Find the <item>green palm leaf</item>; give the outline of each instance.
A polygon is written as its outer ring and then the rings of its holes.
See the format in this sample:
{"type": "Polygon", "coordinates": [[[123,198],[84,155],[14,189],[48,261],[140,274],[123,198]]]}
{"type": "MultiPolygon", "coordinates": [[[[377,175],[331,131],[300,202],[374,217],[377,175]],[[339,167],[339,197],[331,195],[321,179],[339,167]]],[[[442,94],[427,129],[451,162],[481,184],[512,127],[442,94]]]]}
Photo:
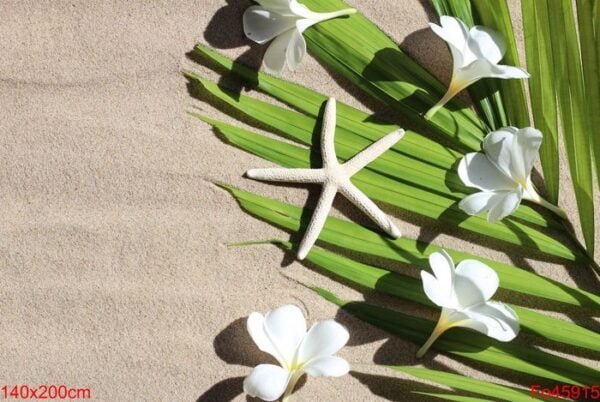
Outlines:
{"type": "MultiPolygon", "coordinates": [[[[205,46],[198,44],[195,49],[195,53],[206,64],[227,74],[234,74],[263,92],[277,99],[310,116],[317,118],[326,96],[302,86],[265,74],[258,72],[224,57],[205,46]]],[[[430,140],[416,132],[408,131],[402,141],[397,144],[393,149],[408,157],[430,164],[443,169],[451,169],[462,155],[430,140]]],[[[338,101],[338,119],[337,124],[343,136],[346,130],[371,141],[375,141],[383,135],[399,128],[399,127],[380,120],[359,110],[338,101]]],[[[555,219],[542,218],[547,222],[543,224],[537,215],[534,219],[529,206],[521,206],[517,212],[515,217],[523,218],[529,222],[562,229],[562,224],[555,219]],[[529,218],[519,215],[525,210],[529,218]]],[[[228,103],[243,101],[244,97],[229,94],[221,99],[228,103]]],[[[186,72],[189,78],[203,85],[204,80],[193,73],[186,72]]],[[[458,192],[470,191],[460,187],[452,188],[458,192]]],[[[261,124],[269,124],[265,120],[261,124]]],[[[241,111],[238,105],[233,105],[241,111]]]]}
{"type": "Polygon", "coordinates": [[[587,112],[589,119],[589,132],[594,150],[596,173],[597,178],[600,186],[600,113],[597,113],[600,109],[600,38],[598,24],[600,24],[600,2],[596,0],[577,0],[577,16],[582,57],[582,62],[585,88],[584,86],[585,99],[588,107],[587,112]]]}
{"type": "MultiPolygon", "coordinates": [[[[577,260],[577,254],[552,237],[518,221],[505,220],[491,225],[481,216],[468,217],[456,207],[456,200],[448,201],[441,196],[423,188],[409,185],[404,181],[396,180],[368,169],[364,169],[352,178],[353,183],[372,198],[400,208],[432,218],[444,221],[486,236],[492,236],[500,240],[519,245],[570,260],[577,260]]],[[[230,144],[285,167],[298,168],[311,167],[311,152],[307,149],[255,133],[198,115],[193,115],[214,126],[230,144]]],[[[407,171],[406,176],[412,174],[407,171]]]]}
{"type": "MultiPolygon", "coordinates": [[[[493,366],[501,367],[512,371],[557,381],[562,383],[580,385],[595,384],[600,375],[599,371],[559,356],[533,348],[515,343],[503,343],[471,331],[460,329],[454,329],[443,334],[432,347],[438,350],[470,360],[493,366]]],[[[313,290],[327,300],[360,319],[399,337],[420,345],[429,337],[435,325],[433,321],[418,318],[392,310],[363,302],[351,302],[343,300],[323,289],[314,286],[313,290]]]]}
{"type": "Polygon", "coordinates": [[[440,393],[425,392],[417,391],[412,391],[412,393],[420,395],[428,396],[448,401],[465,402],[492,402],[488,399],[483,399],[479,397],[471,397],[458,395],[454,394],[440,393]]]}
{"type": "MultiPolygon", "coordinates": [[[[457,99],[452,101],[428,122],[421,117],[443,94],[447,88],[400,50],[387,35],[361,14],[323,22],[305,32],[309,50],[319,60],[371,96],[399,112],[422,128],[431,130],[451,144],[449,148],[409,130],[402,141],[352,178],[354,184],[375,200],[494,239],[572,261],[585,257],[574,244],[565,245],[555,238],[563,223],[524,204],[509,218],[491,225],[482,216],[468,217],[456,205],[470,190],[463,186],[455,169],[464,152],[480,149],[482,139],[489,129],[507,125],[528,126],[529,114],[522,80],[485,80],[468,89],[482,120],[457,99]]],[[[592,151],[600,156],[600,92],[599,5],[597,0],[577,0],[577,29],[572,6],[567,1],[523,0],[523,11],[533,119],[545,136],[541,152],[542,167],[551,201],[557,202],[559,186],[558,163],[558,117],[560,112],[564,140],[588,254],[593,257],[594,234],[593,175],[592,151]]],[[[320,128],[320,115],[325,96],[307,88],[251,70],[199,44],[194,50],[204,61],[226,73],[235,74],[267,94],[291,106],[295,111],[228,90],[191,72],[183,73],[202,90],[202,96],[224,112],[242,116],[246,122],[292,140],[294,144],[191,113],[211,125],[232,145],[284,167],[311,167],[320,128]]],[[[564,383],[584,385],[594,384],[600,376],[598,371],[554,354],[514,342],[504,344],[472,331],[456,329],[444,334],[432,347],[467,360],[564,383]]],[[[319,237],[321,242],[347,250],[429,269],[427,257],[440,247],[405,238],[392,240],[358,224],[329,217],[319,237]]],[[[315,246],[306,259],[327,274],[366,288],[431,307],[419,280],[402,273],[363,263],[315,246]]],[[[492,267],[500,277],[499,299],[510,299],[515,292],[593,311],[600,309],[600,297],[516,267],[447,249],[455,262],[474,257],[492,267]]],[[[481,24],[495,28],[507,39],[508,49],[504,64],[520,65],[507,0],[432,0],[438,15],[455,15],[470,25],[481,24]]],[[[419,345],[427,339],[436,323],[362,302],[347,302],[322,289],[313,288],[318,294],[359,318],[419,345]]],[[[532,339],[544,338],[543,346],[571,345],[590,353],[600,353],[600,335],[580,326],[515,305],[524,332],[533,334],[532,339]]],[[[343,161],[398,127],[338,101],[335,151],[343,161]]],[[[226,186],[247,213],[291,231],[301,231],[304,224],[300,208],[226,186]]],[[[524,391],[433,370],[400,366],[393,369],[461,390],[500,399],[519,401],[530,397],[524,391]]],[[[326,11],[347,6],[342,0],[301,0],[314,11],[326,11]]],[[[449,400],[481,400],[467,396],[437,392],[423,394],[449,400]]],[[[277,242],[281,247],[292,249],[290,242],[277,242]]],[[[595,164],[600,181],[600,162],[595,164]]]]}
{"type": "Polygon", "coordinates": [[[533,119],[537,128],[543,133],[544,137],[540,150],[540,157],[544,178],[544,183],[549,200],[555,204],[558,202],[559,186],[560,179],[559,174],[559,153],[558,120],[555,81],[554,64],[548,14],[548,5],[547,0],[522,0],[523,27],[528,70],[532,77],[528,79],[533,119]]]}
{"type": "MultiPolygon", "coordinates": [[[[430,381],[456,389],[473,393],[486,397],[491,397],[514,402],[531,402],[531,395],[526,391],[504,386],[490,382],[471,378],[460,375],[437,370],[410,366],[390,366],[394,371],[402,372],[423,380],[430,381]]],[[[474,398],[470,400],[482,400],[474,398]]]]}
{"type": "MultiPolygon", "coordinates": [[[[319,24],[305,32],[308,48],[313,55],[367,93],[398,111],[417,124],[428,127],[451,141],[460,149],[479,150],[481,140],[486,132],[486,127],[468,107],[455,99],[428,121],[423,120],[422,115],[442,97],[446,89],[438,80],[399,49],[391,39],[374,24],[362,15],[357,13],[349,17],[332,20],[319,24]]],[[[306,0],[304,4],[316,11],[346,8],[346,4],[340,0],[306,0]]]]}
{"type": "MultiPolygon", "coordinates": [[[[329,217],[318,239],[325,243],[357,252],[413,265],[423,269],[429,269],[428,255],[442,248],[431,244],[426,244],[407,238],[392,240],[360,225],[340,219],[329,217]]],[[[491,260],[445,248],[455,261],[461,261],[465,259],[477,259],[493,268],[499,275],[501,288],[563,303],[596,310],[600,308],[600,297],[585,291],[565,285],[531,272],[491,260]]],[[[292,231],[301,230],[302,208],[298,207],[223,185],[230,192],[245,211],[261,220],[292,231]]]]}
{"type": "MultiPolygon", "coordinates": [[[[489,129],[493,130],[510,125],[508,119],[500,93],[500,88],[498,80],[485,79],[471,85],[468,89],[471,98],[478,113],[485,122],[489,129]]],[[[470,0],[432,0],[431,2],[438,17],[444,16],[453,16],[462,20],[467,26],[471,27],[479,23],[475,21],[470,0]]]]}
{"type": "MultiPolygon", "coordinates": [[[[324,103],[328,97],[303,86],[254,70],[223,56],[202,44],[198,44],[194,49],[195,53],[203,61],[226,74],[234,74],[259,90],[287,104],[309,116],[318,117],[324,103]]],[[[434,165],[444,169],[450,169],[463,154],[453,150],[408,129],[401,143],[391,148],[405,155],[434,165]]],[[[343,103],[337,101],[337,126],[343,128],[367,139],[374,141],[391,132],[400,128],[399,126],[382,120],[343,103]]],[[[202,78],[191,72],[183,72],[189,78],[198,82],[202,78]]]]}
{"type": "MultiPolygon", "coordinates": [[[[476,23],[492,28],[499,32],[505,40],[507,45],[506,53],[501,63],[515,66],[520,66],[520,62],[512,23],[509,8],[506,0],[472,0],[476,17],[476,23]]],[[[520,127],[525,127],[530,125],[527,100],[524,85],[524,81],[519,79],[510,79],[504,80],[495,80],[500,89],[501,96],[500,100],[506,109],[507,118],[508,124],[520,127]]]]}
{"type": "Polygon", "coordinates": [[[578,207],[580,221],[587,249],[590,256],[594,255],[594,242],[595,228],[590,135],[591,125],[584,95],[582,69],[575,21],[572,4],[566,1],[555,1],[548,9],[548,22],[552,28],[550,32],[555,66],[554,79],[558,88],[557,96],[563,130],[563,136],[578,207]]]}
{"type": "MultiPolygon", "coordinates": [[[[356,261],[320,248],[313,248],[305,259],[328,273],[367,289],[376,290],[380,292],[438,309],[427,297],[424,292],[421,281],[412,277],[356,261]]],[[[553,341],[595,351],[600,353],[600,334],[574,324],[539,313],[513,304],[509,304],[519,316],[519,321],[524,332],[528,332],[553,341]]],[[[292,245],[288,242],[273,242],[288,250],[292,250],[292,245]]]]}
{"type": "MultiPolygon", "coordinates": [[[[470,192],[462,183],[453,167],[459,162],[460,154],[451,154],[438,144],[415,132],[408,131],[402,141],[391,149],[396,152],[384,155],[367,167],[381,174],[395,179],[408,182],[417,187],[425,187],[435,193],[447,195],[450,205],[457,202],[470,192]]],[[[321,124],[316,116],[308,116],[243,95],[237,95],[191,72],[183,72],[187,77],[213,96],[224,102],[261,127],[267,126],[272,130],[305,145],[312,146],[315,132],[321,124]]],[[[347,159],[391,131],[383,132],[375,132],[368,127],[363,127],[358,123],[351,126],[341,121],[336,132],[336,146],[342,159],[347,159]]],[[[530,207],[525,205],[512,215],[519,219],[544,227],[552,227],[562,230],[562,225],[554,219],[546,217],[530,207]]],[[[347,106],[340,114],[341,120],[356,110],[338,101],[340,108],[347,106]]],[[[223,109],[222,103],[215,106],[223,109]]]]}

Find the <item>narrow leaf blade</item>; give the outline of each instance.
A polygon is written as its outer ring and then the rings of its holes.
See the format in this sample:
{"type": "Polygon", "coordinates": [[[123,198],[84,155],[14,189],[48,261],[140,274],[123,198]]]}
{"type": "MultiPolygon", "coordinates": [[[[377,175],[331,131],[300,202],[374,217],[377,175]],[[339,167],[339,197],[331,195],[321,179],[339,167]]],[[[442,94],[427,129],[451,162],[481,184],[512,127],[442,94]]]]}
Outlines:
{"type": "MultiPolygon", "coordinates": [[[[406,237],[392,240],[369,229],[345,220],[329,217],[319,237],[319,241],[335,246],[407,264],[411,264],[424,269],[429,269],[428,255],[442,249],[432,244],[425,244],[406,237]]],[[[600,308],[600,296],[571,287],[528,271],[487,259],[445,248],[455,261],[461,261],[465,259],[477,259],[493,268],[500,276],[500,286],[505,289],[566,304],[584,307],[596,310],[600,308]]],[[[250,214],[269,223],[288,230],[297,231],[302,228],[303,209],[295,206],[223,185],[224,188],[232,194],[243,209],[250,214]]]]}
{"type": "MultiPolygon", "coordinates": [[[[472,331],[456,328],[446,332],[433,344],[432,348],[470,360],[519,372],[528,375],[549,379],[562,383],[579,385],[594,384],[600,374],[597,370],[547,352],[515,343],[503,343],[472,331]]],[[[313,290],[327,300],[333,303],[349,313],[364,321],[420,346],[428,338],[435,326],[434,322],[418,318],[392,310],[363,302],[351,302],[343,300],[323,289],[314,286],[313,290]]]]}
{"type": "Polygon", "coordinates": [[[532,77],[528,79],[533,119],[536,127],[543,133],[543,139],[540,151],[540,157],[544,178],[544,183],[549,201],[557,205],[560,184],[559,165],[558,114],[556,96],[554,65],[551,42],[547,0],[522,0],[522,7],[524,38],[527,61],[527,67],[532,77]]]}
{"type": "Polygon", "coordinates": [[[593,257],[595,232],[591,156],[591,147],[588,132],[590,127],[588,111],[585,106],[581,60],[575,19],[571,3],[566,1],[549,2],[548,14],[551,31],[553,54],[556,67],[554,78],[558,85],[558,101],[563,131],[563,136],[579,212],[579,216],[588,254],[593,257]]]}

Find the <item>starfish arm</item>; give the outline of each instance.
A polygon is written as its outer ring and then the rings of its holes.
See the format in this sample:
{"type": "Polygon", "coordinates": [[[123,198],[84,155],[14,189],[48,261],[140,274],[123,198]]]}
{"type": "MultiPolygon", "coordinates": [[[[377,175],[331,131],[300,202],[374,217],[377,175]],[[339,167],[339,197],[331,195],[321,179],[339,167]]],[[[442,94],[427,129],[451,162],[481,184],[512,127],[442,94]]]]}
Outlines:
{"type": "Polygon", "coordinates": [[[296,169],[280,168],[267,168],[263,169],[251,169],[246,172],[246,176],[253,179],[266,181],[285,182],[310,183],[320,183],[324,181],[324,175],[322,169],[304,169],[300,168],[296,169]]]}
{"type": "Polygon", "coordinates": [[[346,172],[349,176],[351,176],[373,161],[390,148],[403,137],[405,131],[400,129],[388,134],[366,148],[349,160],[343,165],[346,172]]]}
{"type": "Polygon", "coordinates": [[[340,192],[367,215],[384,231],[394,238],[397,238],[401,236],[401,231],[383,211],[370,199],[352,183],[349,180],[339,188],[340,192]]]}
{"type": "Polygon", "coordinates": [[[322,229],[325,223],[337,192],[337,186],[330,183],[325,184],[321,193],[320,198],[312,216],[311,220],[307,228],[304,236],[300,244],[298,252],[298,259],[303,260],[317,240],[322,229]]]}
{"type": "Polygon", "coordinates": [[[326,104],[323,119],[321,143],[321,151],[323,162],[323,167],[338,165],[335,149],[335,144],[334,140],[336,124],[336,100],[330,97],[326,104]]]}

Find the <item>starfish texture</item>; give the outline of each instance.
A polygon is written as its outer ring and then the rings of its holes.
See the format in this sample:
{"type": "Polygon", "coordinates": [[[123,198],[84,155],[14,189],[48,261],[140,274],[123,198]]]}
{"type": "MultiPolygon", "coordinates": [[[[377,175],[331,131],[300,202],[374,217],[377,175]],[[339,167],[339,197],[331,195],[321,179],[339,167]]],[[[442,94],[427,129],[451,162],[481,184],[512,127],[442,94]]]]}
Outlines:
{"type": "Polygon", "coordinates": [[[383,230],[394,238],[400,237],[401,232],[383,211],[350,181],[351,177],[386,151],[402,138],[405,130],[397,130],[387,135],[375,142],[343,164],[339,163],[335,152],[334,139],[336,123],[336,102],[334,98],[330,98],[327,102],[323,120],[321,143],[321,150],[323,167],[319,169],[307,169],[299,168],[295,169],[283,168],[251,169],[245,174],[252,179],[280,182],[311,183],[321,183],[323,187],[319,200],[298,251],[298,256],[300,260],[304,259],[316,241],[324,225],[336,195],[338,191],[365,213],[383,230]]]}

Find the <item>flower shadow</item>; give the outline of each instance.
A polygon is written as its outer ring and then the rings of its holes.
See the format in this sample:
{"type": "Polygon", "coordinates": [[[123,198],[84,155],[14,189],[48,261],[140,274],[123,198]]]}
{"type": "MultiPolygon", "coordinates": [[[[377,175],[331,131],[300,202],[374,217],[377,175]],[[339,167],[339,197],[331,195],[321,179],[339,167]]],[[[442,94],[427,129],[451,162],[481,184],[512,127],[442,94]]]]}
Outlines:
{"type": "MultiPolygon", "coordinates": [[[[262,59],[267,47],[258,45],[246,38],[243,29],[242,18],[246,9],[254,3],[248,0],[226,0],[226,4],[215,13],[209,22],[204,32],[204,38],[211,47],[218,49],[232,49],[252,45],[249,49],[236,58],[232,73],[222,74],[219,80],[219,84],[227,83],[229,88],[238,96],[245,89],[251,89],[257,81],[259,69],[262,63],[262,59]],[[245,76],[247,83],[243,83],[236,77],[240,75],[245,76]],[[232,23],[236,21],[240,23],[232,23]]],[[[186,55],[189,59],[202,65],[212,64],[192,51],[186,55]]]]}
{"type": "MultiPolygon", "coordinates": [[[[391,104],[393,108],[404,114],[413,115],[416,111],[421,117],[444,95],[445,87],[440,84],[430,84],[421,78],[407,72],[399,72],[397,66],[403,66],[408,62],[413,63],[412,58],[398,48],[385,48],[376,52],[372,60],[367,64],[362,73],[363,78],[374,84],[380,83],[397,82],[410,84],[418,89],[402,98],[389,98],[386,103],[391,104]]],[[[457,144],[461,139],[461,133],[460,124],[453,115],[449,115],[445,122],[446,126],[453,125],[450,130],[446,127],[446,135],[436,134],[429,123],[423,118],[413,118],[407,127],[415,129],[420,132],[427,133],[431,136],[445,145],[460,151],[467,151],[465,147],[457,144]],[[455,139],[453,143],[448,137],[455,139]]],[[[445,108],[454,112],[470,109],[466,103],[457,99],[452,99],[445,108]]],[[[481,124],[473,119],[472,124],[481,124]]]]}
{"type": "Polygon", "coordinates": [[[233,400],[243,392],[243,383],[244,377],[232,377],[219,382],[199,396],[196,402],[210,402],[219,401],[228,402],[233,400]]]}
{"type": "Polygon", "coordinates": [[[242,18],[245,10],[254,3],[248,0],[225,0],[225,5],[215,12],[205,29],[204,34],[204,39],[213,47],[221,49],[230,49],[249,44],[249,40],[245,36],[243,31],[242,18]],[[231,23],[239,20],[239,24],[231,23]]]}
{"type": "MultiPolygon", "coordinates": [[[[278,364],[276,360],[271,356],[260,351],[249,335],[246,327],[247,317],[240,317],[225,327],[213,340],[213,348],[218,357],[223,361],[231,365],[239,365],[252,368],[260,364],[278,364]]],[[[210,388],[201,394],[196,402],[230,401],[234,399],[243,392],[243,383],[244,377],[231,377],[223,380],[215,384],[210,388]]],[[[302,377],[295,388],[297,390],[304,386],[306,379],[302,377]]],[[[259,399],[255,398],[247,397],[247,401],[259,401],[259,399]]]]}
{"type": "Polygon", "coordinates": [[[213,340],[213,347],[215,352],[220,359],[229,364],[242,365],[242,366],[253,367],[264,362],[277,364],[274,358],[260,351],[255,345],[247,331],[246,326],[247,317],[241,317],[232,322],[219,333],[213,340]]]}

